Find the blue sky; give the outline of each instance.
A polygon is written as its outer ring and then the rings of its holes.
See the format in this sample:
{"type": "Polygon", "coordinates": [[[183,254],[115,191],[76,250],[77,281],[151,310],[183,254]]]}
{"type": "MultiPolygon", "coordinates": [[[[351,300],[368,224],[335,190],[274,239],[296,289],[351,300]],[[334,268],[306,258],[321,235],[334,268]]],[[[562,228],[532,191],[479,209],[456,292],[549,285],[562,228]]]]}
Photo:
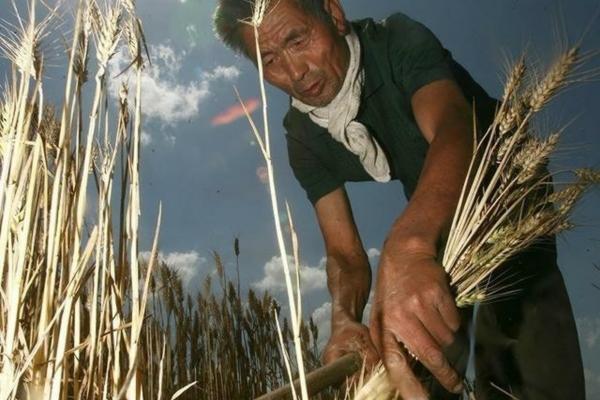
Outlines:
{"type": "MultiPolygon", "coordinates": [[[[213,119],[236,103],[233,84],[246,100],[258,98],[257,73],[252,64],[222,46],[212,33],[211,18],[216,0],[140,0],[138,4],[154,63],[144,77],[145,115],[142,157],[142,249],[149,247],[159,200],[164,205],[160,244],[164,259],[179,267],[193,292],[205,275],[212,272],[211,250],[221,252],[231,278],[235,277],[234,236],[240,239],[240,273],[243,288],[271,289],[282,299],[277,251],[267,188],[261,179],[262,158],[244,119],[216,126],[213,119]]],[[[343,4],[349,19],[371,17],[379,20],[399,10],[426,24],[490,94],[499,95],[507,58],[515,59],[525,48],[534,60],[549,61],[567,37],[572,44],[586,32],[583,44],[585,50],[600,50],[600,18],[593,19],[600,9],[596,0],[557,1],[553,0],[460,0],[381,0],[377,1],[345,0],[343,4]]],[[[600,190],[596,189],[585,198],[575,215],[576,229],[559,239],[560,262],[579,324],[590,397],[600,395],[600,290],[593,289],[592,282],[600,283],[600,271],[594,270],[594,263],[600,264],[600,190]]],[[[327,307],[322,240],[312,208],[288,167],[282,120],[288,106],[288,98],[273,88],[267,88],[273,155],[280,198],[290,201],[300,241],[301,256],[304,267],[304,305],[307,314],[314,312],[323,330],[327,330],[327,307]]],[[[554,170],[584,166],[600,167],[600,81],[573,86],[550,106],[542,121],[548,127],[560,127],[577,117],[564,134],[560,152],[551,165],[554,170]]],[[[394,218],[401,212],[405,202],[400,183],[364,183],[347,185],[359,230],[376,268],[378,251],[394,218]]],[[[62,69],[50,68],[46,97],[60,99],[62,69]]],[[[115,68],[123,64],[118,54],[112,62],[115,68]]],[[[0,63],[0,75],[7,75],[6,63],[0,63]]],[[[2,11],[2,18],[10,18],[9,12],[2,11]]],[[[597,59],[589,67],[600,66],[597,59]]],[[[6,6],[9,0],[0,0],[6,6]]]]}

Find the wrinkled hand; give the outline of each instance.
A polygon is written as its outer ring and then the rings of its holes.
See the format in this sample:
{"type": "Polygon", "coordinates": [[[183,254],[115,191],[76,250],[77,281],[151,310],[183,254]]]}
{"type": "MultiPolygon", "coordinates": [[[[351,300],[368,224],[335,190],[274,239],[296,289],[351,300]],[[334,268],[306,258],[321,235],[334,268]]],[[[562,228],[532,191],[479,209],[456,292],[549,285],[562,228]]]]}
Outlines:
{"type": "Polygon", "coordinates": [[[387,254],[383,252],[379,267],[370,326],[371,336],[385,365],[394,386],[404,399],[420,399],[427,398],[427,392],[411,370],[410,362],[411,358],[406,349],[413,353],[418,359],[449,392],[461,393],[462,388],[461,379],[443,354],[443,348],[451,344],[460,325],[460,318],[450,291],[445,271],[434,259],[432,255],[421,253],[403,253],[387,254]]]}
{"type": "MultiPolygon", "coordinates": [[[[369,329],[365,325],[355,322],[348,321],[333,328],[332,333],[323,353],[322,358],[323,365],[329,364],[346,354],[354,352],[359,353],[364,361],[367,372],[380,360],[376,349],[371,340],[369,329]]],[[[360,371],[351,378],[352,379],[357,378],[360,371]]]]}

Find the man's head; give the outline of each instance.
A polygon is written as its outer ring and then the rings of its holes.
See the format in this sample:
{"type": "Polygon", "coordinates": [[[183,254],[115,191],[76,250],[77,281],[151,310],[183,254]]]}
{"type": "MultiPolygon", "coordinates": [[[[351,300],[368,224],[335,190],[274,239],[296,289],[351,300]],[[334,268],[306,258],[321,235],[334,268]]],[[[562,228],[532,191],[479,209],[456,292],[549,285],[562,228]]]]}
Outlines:
{"type": "MultiPolygon", "coordinates": [[[[343,83],[348,64],[349,52],[344,36],[348,31],[348,26],[342,9],[338,0],[271,0],[269,8],[259,29],[259,42],[263,63],[265,79],[288,94],[307,104],[315,106],[323,106],[329,103],[339,91],[343,83]]],[[[217,33],[224,43],[236,51],[244,54],[256,63],[254,31],[250,25],[239,22],[241,20],[248,20],[252,13],[252,2],[247,0],[219,0],[219,5],[215,13],[214,22],[217,33]]]]}

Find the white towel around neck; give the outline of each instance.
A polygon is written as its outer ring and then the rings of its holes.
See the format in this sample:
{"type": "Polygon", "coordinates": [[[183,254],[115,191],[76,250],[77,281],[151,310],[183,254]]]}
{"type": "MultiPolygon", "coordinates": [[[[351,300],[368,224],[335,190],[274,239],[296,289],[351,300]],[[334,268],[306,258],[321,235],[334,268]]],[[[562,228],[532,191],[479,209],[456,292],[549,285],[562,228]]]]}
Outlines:
{"type": "Polygon", "coordinates": [[[305,104],[296,98],[292,98],[292,106],[296,108],[303,113],[308,114],[312,121],[318,125],[327,129],[334,139],[343,144],[349,151],[358,156],[364,168],[376,181],[385,182],[390,181],[390,170],[388,161],[380,145],[363,124],[355,120],[360,104],[360,100],[364,79],[364,71],[360,64],[360,42],[355,32],[351,30],[345,37],[350,50],[350,57],[348,69],[341,89],[334,99],[327,105],[323,107],[316,107],[305,104]]]}

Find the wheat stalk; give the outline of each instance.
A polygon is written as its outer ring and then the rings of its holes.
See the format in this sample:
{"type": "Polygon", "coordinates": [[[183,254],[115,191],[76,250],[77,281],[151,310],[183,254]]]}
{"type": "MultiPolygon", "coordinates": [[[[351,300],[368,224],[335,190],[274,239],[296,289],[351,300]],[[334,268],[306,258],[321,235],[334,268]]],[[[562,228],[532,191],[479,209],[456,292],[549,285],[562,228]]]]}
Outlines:
{"type": "MultiPolygon", "coordinates": [[[[76,397],[111,396],[126,392],[129,398],[142,398],[138,353],[153,262],[149,264],[143,288],[133,287],[138,282],[137,239],[139,206],[138,147],[129,146],[134,154],[128,153],[132,183],[129,192],[131,199],[123,202],[134,221],[127,235],[120,235],[117,243],[131,243],[130,249],[114,250],[112,210],[113,173],[130,125],[126,89],[122,92],[116,135],[111,138],[109,110],[105,106],[108,63],[121,38],[122,26],[134,16],[133,1],[125,5],[118,2],[101,11],[94,0],[77,8],[72,44],[68,54],[68,69],[60,121],[56,121],[43,101],[43,55],[41,41],[46,38],[56,11],[36,23],[36,0],[29,3],[29,19],[22,19],[15,4],[18,23],[17,33],[5,32],[0,36],[0,46],[13,65],[12,81],[6,85],[0,106],[0,120],[2,167],[0,175],[0,281],[3,301],[0,306],[0,345],[2,349],[0,399],[37,398],[62,399],[69,393],[76,397]],[[96,85],[85,142],[80,148],[80,131],[83,126],[82,89],[86,79],[90,36],[95,39],[97,68],[96,85]],[[96,222],[84,230],[87,210],[90,172],[97,178],[98,206],[96,222]],[[132,315],[126,314],[128,297],[133,298],[132,315]],[[132,258],[129,267],[121,262],[126,251],[132,258]],[[102,147],[97,146],[102,128],[98,120],[104,121],[102,147]],[[123,9],[129,13],[125,19],[123,9]]],[[[139,142],[141,106],[140,78],[136,81],[136,106],[133,118],[133,140],[139,142]]],[[[134,66],[140,69],[144,61],[138,56],[134,66]]]]}
{"type": "MultiPolygon", "coordinates": [[[[271,155],[266,92],[264,82],[264,74],[259,39],[259,28],[269,8],[269,0],[256,0],[253,4],[253,12],[250,21],[240,21],[248,24],[253,30],[255,42],[256,62],[259,75],[259,81],[262,103],[263,132],[264,139],[261,135],[236,90],[237,95],[248,119],[255,137],[259,145],[267,166],[268,180],[277,240],[283,267],[291,318],[293,337],[297,367],[299,375],[301,399],[308,399],[308,393],[306,382],[301,335],[301,297],[299,283],[299,265],[297,245],[297,237],[292,229],[292,241],[294,258],[296,266],[296,286],[292,283],[286,247],[281,227],[280,215],[274,176],[274,170],[271,155]]],[[[282,344],[282,349],[289,377],[291,377],[291,371],[286,350],[282,344]]],[[[286,204],[289,220],[291,221],[290,207],[286,204]]],[[[293,398],[297,397],[292,384],[293,398]]]]}

